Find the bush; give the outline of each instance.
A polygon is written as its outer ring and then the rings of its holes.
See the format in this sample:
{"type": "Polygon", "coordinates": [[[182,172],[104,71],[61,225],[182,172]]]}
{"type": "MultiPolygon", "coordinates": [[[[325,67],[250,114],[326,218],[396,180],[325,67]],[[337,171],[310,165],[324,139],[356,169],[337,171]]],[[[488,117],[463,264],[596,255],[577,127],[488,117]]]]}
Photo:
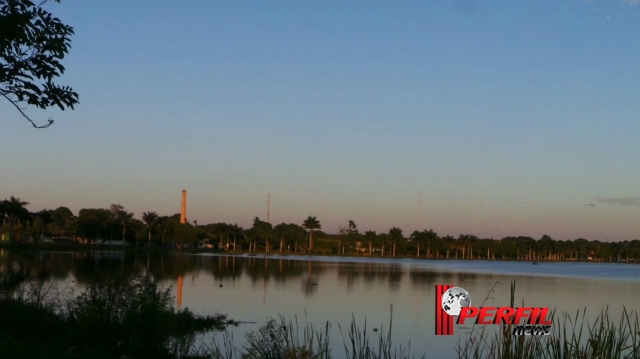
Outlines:
{"type": "Polygon", "coordinates": [[[68,302],[66,317],[72,329],[72,337],[77,340],[77,345],[100,347],[107,350],[110,354],[140,356],[145,353],[155,357],[165,354],[165,347],[171,334],[171,323],[174,313],[171,303],[172,299],[169,290],[159,289],[156,283],[145,279],[137,278],[119,278],[114,280],[89,285],[84,293],[68,302]]]}
{"type": "Polygon", "coordinates": [[[175,311],[169,288],[164,289],[148,278],[125,276],[90,284],[83,293],[74,298],[66,297],[42,281],[25,282],[18,286],[0,274],[0,290],[6,284],[0,300],[0,345],[9,356],[52,358],[68,357],[97,358],[176,358],[185,357],[195,352],[194,344],[198,335],[214,330],[222,330],[229,325],[238,325],[223,315],[197,316],[187,309],[175,311]]]}

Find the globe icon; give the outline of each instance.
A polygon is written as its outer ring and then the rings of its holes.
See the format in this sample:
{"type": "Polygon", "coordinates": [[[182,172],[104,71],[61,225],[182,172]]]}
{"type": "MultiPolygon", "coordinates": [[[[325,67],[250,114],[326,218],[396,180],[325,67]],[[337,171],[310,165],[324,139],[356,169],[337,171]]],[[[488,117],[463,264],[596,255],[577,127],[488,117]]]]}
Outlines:
{"type": "Polygon", "coordinates": [[[445,292],[442,296],[441,300],[442,304],[442,308],[448,315],[453,316],[457,316],[460,314],[461,308],[465,307],[469,307],[471,305],[471,301],[469,293],[465,289],[458,287],[452,287],[445,292]]]}

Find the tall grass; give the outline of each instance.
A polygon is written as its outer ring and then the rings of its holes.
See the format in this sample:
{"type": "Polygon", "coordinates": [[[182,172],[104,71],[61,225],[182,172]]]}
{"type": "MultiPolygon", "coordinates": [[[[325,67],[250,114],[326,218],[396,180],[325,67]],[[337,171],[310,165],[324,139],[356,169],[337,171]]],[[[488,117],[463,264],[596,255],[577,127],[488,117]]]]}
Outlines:
{"type": "Polygon", "coordinates": [[[221,341],[214,340],[212,346],[205,346],[205,351],[211,358],[223,358],[230,359],[234,358],[253,359],[330,359],[329,338],[329,332],[331,325],[328,321],[323,330],[317,328],[310,324],[301,327],[296,316],[293,320],[280,316],[278,320],[272,318],[258,330],[246,334],[247,344],[241,349],[234,348],[233,337],[230,332],[226,332],[221,341]]]}
{"type": "MultiPolygon", "coordinates": [[[[366,318],[362,329],[358,326],[354,316],[352,319],[346,338],[340,326],[338,326],[343,337],[343,341],[345,352],[345,356],[340,356],[349,359],[384,359],[409,358],[411,351],[411,344],[409,341],[406,347],[401,345],[394,346],[392,340],[393,316],[393,306],[390,306],[390,319],[388,328],[386,334],[382,325],[379,335],[377,333],[377,344],[371,345],[369,339],[367,332],[367,327],[366,318]]],[[[424,354],[421,358],[425,358],[424,354]]]]}
{"type": "MultiPolygon", "coordinates": [[[[593,358],[602,359],[640,358],[640,322],[636,311],[628,311],[625,307],[619,321],[614,321],[609,318],[608,308],[604,308],[591,325],[586,318],[586,308],[576,311],[575,316],[565,312],[559,315],[553,311],[550,315],[553,320],[551,333],[546,336],[518,336],[513,334],[513,325],[501,325],[498,330],[492,326],[484,326],[477,331],[474,326],[469,336],[456,348],[458,359],[589,359],[593,358]]],[[[514,307],[515,289],[515,281],[511,281],[511,307],[514,307]]]]}
{"type": "MultiPolygon", "coordinates": [[[[556,316],[555,310],[549,314],[553,321],[550,334],[545,336],[521,336],[513,334],[514,325],[486,326],[472,326],[470,334],[456,346],[457,359],[623,359],[640,358],[640,323],[637,313],[624,308],[620,319],[616,321],[610,319],[608,309],[604,309],[591,324],[587,321],[586,308],[573,314],[565,312],[556,316]]],[[[331,353],[329,349],[329,323],[321,330],[307,324],[302,328],[297,321],[288,320],[281,316],[278,320],[271,320],[257,331],[246,334],[247,344],[242,347],[234,347],[232,334],[226,331],[221,341],[216,340],[201,355],[214,359],[327,359],[332,358],[363,359],[384,359],[409,358],[411,354],[410,347],[394,346],[392,342],[392,326],[393,312],[391,307],[391,319],[387,330],[381,329],[379,333],[375,331],[377,338],[372,339],[369,335],[366,319],[362,325],[358,324],[353,316],[350,325],[345,331],[339,326],[344,348],[343,352],[331,353]]],[[[512,280],[510,294],[510,306],[514,308],[516,283],[512,280]]],[[[494,292],[495,284],[487,296],[494,292]]]]}
{"type": "MultiPolygon", "coordinates": [[[[205,346],[210,359],[327,359],[334,358],[329,345],[330,322],[326,322],[322,329],[318,329],[307,322],[302,327],[298,322],[297,317],[293,320],[280,316],[278,320],[270,319],[266,324],[256,331],[246,334],[247,344],[240,348],[234,347],[232,334],[226,331],[221,340],[214,340],[211,346],[205,346]]],[[[405,359],[410,357],[410,342],[406,347],[393,345],[392,338],[392,327],[393,307],[390,306],[391,318],[387,331],[381,327],[380,332],[375,331],[378,340],[371,340],[368,333],[366,319],[363,326],[359,326],[353,316],[351,323],[345,335],[341,326],[337,325],[343,338],[344,353],[337,354],[335,358],[362,359],[405,359]]]]}

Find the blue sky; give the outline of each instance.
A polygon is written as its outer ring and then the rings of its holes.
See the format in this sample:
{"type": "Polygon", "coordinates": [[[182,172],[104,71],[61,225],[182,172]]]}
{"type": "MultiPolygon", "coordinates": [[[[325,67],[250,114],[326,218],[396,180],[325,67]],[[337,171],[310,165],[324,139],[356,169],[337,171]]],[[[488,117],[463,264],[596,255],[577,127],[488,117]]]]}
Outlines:
{"type": "Polygon", "coordinates": [[[325,232],[333,233],[353,219],[361,230],[387,231],[392,225],[402,228],[406,236],[416,229],[418,192],[422,192],[421,228],[432,228],[441,235],[466,233],[495,238],[512,235],[621,240],[640,238],[640,141],[636,138],[640,132],[640,66],[640,3],[636,1],[538,1],[526,3],[509,1],[334,1],[312,2],[283,1],[93,2],[65,0],[47,8],[75,29],[70,54],[62,61],[68,70],[58,83],[72,86],[81,99],[74,111],[28,109],[33,119],[55,118],[56,124],[47,130],[34,130],[5,102],[0,102],[2,130],[0,144],[0,199],[15,195],[29,202],[31,211],[65,205],[74,211],[120,203],[139,218],[145,210],[167,215],[179,212],[181,189],[188,189],[188,219],[201,223],[230,222],[249,227],[253,217],[266,218],[266,194],[271,194],[271,223],[302,222],[309,214],[318,217],[325,232]]]}

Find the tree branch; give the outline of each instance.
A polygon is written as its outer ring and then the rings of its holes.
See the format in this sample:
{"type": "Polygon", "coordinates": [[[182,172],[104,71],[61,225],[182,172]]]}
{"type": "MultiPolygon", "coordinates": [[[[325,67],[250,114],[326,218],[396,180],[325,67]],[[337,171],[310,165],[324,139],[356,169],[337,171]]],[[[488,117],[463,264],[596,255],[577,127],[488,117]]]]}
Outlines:
{"type": "Polygon", "coordinates": [[[18,111],[22,114],[22,116],[26,119],[32,124],[34,128],[40,129],[47,128],[55,122],[50,118],[47,120],[48,124],[40,126],[37,126],[23,111],[17,104],[16,102],[9,98],[6,94],[0,92],[0,96],[1,95],[7,99],[10,103],[14,105],[18,111]]]}

